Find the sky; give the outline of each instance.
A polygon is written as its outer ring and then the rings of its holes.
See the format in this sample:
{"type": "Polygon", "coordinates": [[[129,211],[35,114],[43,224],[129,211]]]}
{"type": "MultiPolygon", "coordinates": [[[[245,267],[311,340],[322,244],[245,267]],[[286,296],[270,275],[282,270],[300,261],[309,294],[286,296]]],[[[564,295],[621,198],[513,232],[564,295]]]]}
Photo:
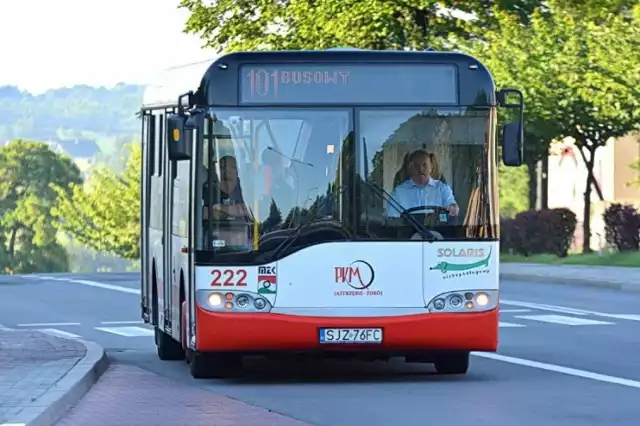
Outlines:
{"type": "Polygon", "coordinates": [[[182,29],[189,13],[183,9],[177,9],[178,0],[0,0],[0,52],[2,59],[0,67],[0,86],[13,85],[36,94],[52,88],[66,87],[78,84],[110,87],[120,82],[133,83],[144,83],[156,73],[169,67],[216,57],[211,49],[201,49],[202,43],[197,36],[183,34],[182,29]]]}

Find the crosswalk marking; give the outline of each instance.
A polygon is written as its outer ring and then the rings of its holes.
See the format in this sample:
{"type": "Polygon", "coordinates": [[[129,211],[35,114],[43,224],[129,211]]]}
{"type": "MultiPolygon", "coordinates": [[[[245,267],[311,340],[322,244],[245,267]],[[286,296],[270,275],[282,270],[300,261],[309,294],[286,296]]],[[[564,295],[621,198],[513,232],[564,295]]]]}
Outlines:
{"type": "Polygon", "coordinates": [[[130,324],[143,324],[143,321],[139,320],[135,320],[133,321],[101,321],[100,323],[104,325],[111,325],[130,324]]]}
{"type": "Polygon", "coordinates": [[[70,338],[76,339],[81,337],[80,336],[72,333],[57,329],[51,328],[46,328],[42,329],[38,329],[36,330],[42,332],[55,336],[70,338]]]}
{"type": "Polygon", "coordinates": [[[531,309],[500,309],[499,313],[518,313],[531,312],[531,309]]]}
{"type": "Polygon", "coordinates": [[[610,325],[614,323],[595,320],[557,315],[530,315],[528,316],[516,316],[516,318],[525,319],[543,322],[559,324],[575,326],[573,325],[610,325]]]}
{"type": "Polygon", "coordinates": [[[519,324],[513,323],[499,321],[499,327],[512,328],[521,327],[525,327],[527,326],[519,324]]]}
{"type": "Polygon", "coordinates": [[[53,322],[51,323],[31,323],[17,324],[18,327],[46,327],[67,326],[77,326],[82,324],[75,322],[53,322]]]}
{"type": "Polygon", "coordinates": [[[132,337],[153,336],[155,331],[145,328],[141,327],[96,327],[96,329],[102,331],[127,337],[132,337]]]}

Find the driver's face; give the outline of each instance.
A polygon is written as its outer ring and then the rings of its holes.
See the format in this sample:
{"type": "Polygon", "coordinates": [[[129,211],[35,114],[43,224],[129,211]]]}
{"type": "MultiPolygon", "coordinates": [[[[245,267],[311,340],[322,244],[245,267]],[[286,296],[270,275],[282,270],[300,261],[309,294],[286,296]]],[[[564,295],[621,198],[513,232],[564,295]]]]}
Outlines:
{"type": "Polygon", "coordinates": [[[414,160],[410,168],[411,176],[414,181],[418,184],[422,185],[426,184],[429,179],[431,166],[429,158],[425,155],[414,160]]]}

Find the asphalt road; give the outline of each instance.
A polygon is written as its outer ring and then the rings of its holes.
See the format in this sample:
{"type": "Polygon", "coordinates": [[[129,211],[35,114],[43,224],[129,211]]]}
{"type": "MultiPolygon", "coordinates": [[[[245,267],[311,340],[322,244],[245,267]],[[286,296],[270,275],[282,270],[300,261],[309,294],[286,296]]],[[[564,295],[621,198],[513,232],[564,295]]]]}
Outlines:
{"type": "Polygon", "coordinates": [[[315,425],[337,426],[420,425],[436,424],[510,426],[514,425],[615,426],[637,425],[638,402],[640,395],[640,294],[588,288],[538,283],[503,282],[500,345],[498,354],[474,354],[468,375],[460,377],[441,377],[434,375],[432,366],[399,363],[378,363],[328,362],[312,364],[281,364],[258,360],[250,363],[244,378],[233,380],[193,380],[184,362],[161,362],[156,357],[152,330],[139,321],[138,283],[136,274],[108,275],[57,275],[52,278],[0,277],[0,324],[10,327],[44,329],[51,333],[64,333],[95,341],[104,346],[114,362],[136,366],[182,383],[251,403],[315,425]]]}

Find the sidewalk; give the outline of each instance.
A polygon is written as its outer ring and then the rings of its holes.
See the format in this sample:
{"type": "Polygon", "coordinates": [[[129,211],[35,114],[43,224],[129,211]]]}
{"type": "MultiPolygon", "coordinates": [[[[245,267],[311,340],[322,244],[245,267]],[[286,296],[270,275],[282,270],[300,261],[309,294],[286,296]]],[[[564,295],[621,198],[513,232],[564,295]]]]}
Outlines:
{"type": "Polygon", "coordinates": [[[0,326],[0,425],[25,426],[49,426],[53,424],[86,393],[102,371],[106,368],[106,360],[102,348],[93,343],[56,337],[35,331],[21,330],[11,330],[0,326]]]}
{"type": "Polygon", "coordinates": [[[256,406],[207,391],[194,384],[187,384],[155,374],[134,365],[111,363],[108,369],[86,396],[59,421],[55,426],[163,426],[168,425],[213,426],[312,426],[308,424],[256,406]]]}
{"type": "Polygon", "coordinates": [[[632,292],[640,292],[640,268],[604,266],[560,265],[555,265],[528,263],[522,263],[500,262],[500,276],[501,280],[520,281],[530,281],[604,288],[632,292]]]}

